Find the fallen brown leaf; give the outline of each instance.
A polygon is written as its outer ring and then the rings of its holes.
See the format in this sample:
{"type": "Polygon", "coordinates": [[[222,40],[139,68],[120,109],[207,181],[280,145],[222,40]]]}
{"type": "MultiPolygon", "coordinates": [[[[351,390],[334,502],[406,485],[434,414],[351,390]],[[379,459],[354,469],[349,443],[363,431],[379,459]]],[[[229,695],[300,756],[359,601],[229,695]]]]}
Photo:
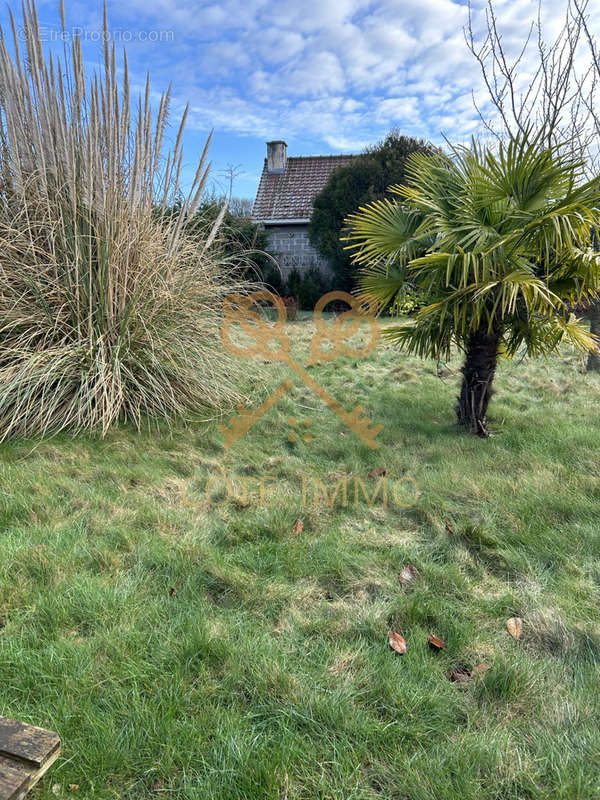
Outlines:
{"type": "Polygon", "coordinates": [[[522,619],[517,617],[513,617],[506,621],[506,627],[510,635],[515,639],[520,639],[522,632],[522,619]]]}
{"type": "Polygon", "coordinates": [[[448,674],[449,678],[452,682],[463,683],[467,683],[471,678],[483,677],[490,667],[485,663],[476,664],[471,670],[464,664],[460,665],[452,670],[448,674]]]}
{"type": "Polygon", "coordinates": [[[380,468],[375,468],[371,470],[370,470],[368,474],[368,477],[373,477],[386,476],[387,472],[386,469],[380,468]]]}
{"type": "Polygon", "coordinates": [[[390,648],[399,653],[399,654],[403,654],[406,652],[407,646],[405,639],[399,634],[391,629],[388,639],[390,648]]]}
{"type": "Polygon", "coordinates": [[[454,526],[449,518],[445,518],[445,529],[448,534],[454,534],[455,532],[454,526]]]}
{"type": "Polygon", "coordinates": [[[490,669],[490,665],[484,662],[477,664],[472,668],[471,673],[471,677],[483,677],[488,670],[490,669]]]}
{"type": "Polygon", "coordinates": [[[402,584],[407,585],[418,578],[419,574],[418,570],[414,566],[409,564],[403,567],[400,574],[399,579],[402,584]]]}
{"type": "Polygon", "coordinates": [[[472,673],[466,665],[460,665],[452,670],[449,674],[449,677],[452,682],[463,683],[468,682],[471,677],[472,673]]]}
{"type": "Polygon", "coordinates": [[[296,535],[300,534],[303,530],[304,528],[304,524],[302,520],[298,520],[295,524],[292,532],[295,536],[296,535]]]}
{"type": "Polygon", "coordinates": [[[446,649],[446,645],[444,641],[439,637],[435,635],[430,635],[427,641],[431,648],[437,651],[444,650],[446,649]]]}

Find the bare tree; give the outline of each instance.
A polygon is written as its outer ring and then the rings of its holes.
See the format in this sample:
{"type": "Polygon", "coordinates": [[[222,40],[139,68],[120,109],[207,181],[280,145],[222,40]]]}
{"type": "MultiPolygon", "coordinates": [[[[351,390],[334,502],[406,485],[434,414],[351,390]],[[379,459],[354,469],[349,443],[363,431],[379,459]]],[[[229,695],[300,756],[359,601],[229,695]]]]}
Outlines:
{"type": "MultiPolygon", "coordinates": [[[[493,0],[487,1],[483,34],[478,35],[474,28],[472,8],[469,3],[469,18],[464,33],[467,46],[479,64],[491,109],[491,115],[485,114],[484,105],[473,92],[473,103],[484,127],[489,134],[500,139],[533,128],[542,132],[549,145],[562,145],[571,147],[582,157],[590,181],[598,176],[600,164],[600,101],[597,96],[600,89],[600,45],[590,28],[588,12],[590,0],[567,0],[562,27],[557,36],[549,42],[545,39],[542,20],[542,1],[538,0],[537,16],[531,22],[516,53],[507,51],[493,0]],[[533,70],[524,70],[525,64],[533,64],[533,70]]],[[[590,307],[591,332],[600,337],[600,303],[597,299],[590,307]]],[[[592,352],[588,360],[588,369],[600,371],[600,353],[592,352]]]]}
{"type": "MultiPolygon", "coordinates": [[[[582,85],[580,88],[582,100],[592,122],[597,142],[600,142],[600,111],[596,97],[596,90],[600,85],[600,47],[597,39],[591,32],[586,11],[588,0],[573,0],[574,8],[581,22],[581,27],[590,51],[592,64],[591,65],[592,75],[587,88],[582,85]]],[[[591,332],[600,338],[600,299],[590,307],[591,327],[591,332]]],[[[600,351],[590,352],[588,360],[588,370],[600,371],[600,351]]],[[[593,235],[597,240],[597,231],[593,235]]]]}
{"type": "Polygon", "coordinates": [[[544,36],[540,0],[536,18],[531,21],[518,52],[512,56],[507,52],[493,0],[488,0],[485,15],[486,23],[484,33],[478,37],[474,30],[472,9],[469,5],[469,20],[464,32],[467,45],[479,65],[492,109],[492,118],[486,116],[474,93],[473,102],[483,124],[488,132],[497,137],[516,134],[532,127],[543,131],[549,144],[571,142],[587,156],[591,147],[595,156],[600,110],[594,100],[594,91],[598,77],[598,66],[594,59],[595,41],[589,30],[587,15],[588,0],[568,0],[565,10],[564,23],[555,39],[548,43],[544,36]],[[528,74],[522,69],[525,63],[533,63],[534,71],[528,74]],[[582,60],[586,48],[593,57],[582,60]]]}
{"type": "Polygon", "coordinates": [[[242,164],[235,165],[231,163],[228,163],[227,167],[221,171],[221,173],[227,182],[228,186],[227,197],[228,201],[231,201],[233,190],[234,180],[245,172],[242,168],[242,164]]]}
{"type": "Polygon", "coordinates": [[[253,201],[251,198],[239,197],[234,196],[230,198],[229,205],[229,211],[232,216],[243,218],[250,218],[252,213],[253,201]]]}

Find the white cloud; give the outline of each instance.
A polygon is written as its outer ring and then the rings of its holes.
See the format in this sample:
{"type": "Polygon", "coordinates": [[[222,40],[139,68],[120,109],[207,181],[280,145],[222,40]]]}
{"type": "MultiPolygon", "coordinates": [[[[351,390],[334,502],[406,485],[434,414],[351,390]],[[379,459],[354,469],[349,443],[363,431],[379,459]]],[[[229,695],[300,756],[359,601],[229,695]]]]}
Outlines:
{"type": "Polygon", "coordinates": [[[376,119],[383,123],[389,121],[395,124],[408,118],[413,117],[419,114],[420,99],[416,96],[406,96],[402,97],[393,97],[382,100],[378,103],[376,113],[376,119]]]}
{"type": "MultiPolygon", "coordinates": [[[[393,125],[408,133],[439,141],[441,133],[462,141],[478,127],[471,93],[485,106],[486,100],[477,65],[464,43],[463,30],[468,12],[463,0],[244,0],[225,0],[184,4],[178,0],[109,0],[109,17],[134,29],[172,29],[174,40],[151,49],[135,43],[129,46],[134,69],[150,68],[155,86],[173,81],[175,99],[180,106],[189,97],[192,107],[191,124],[199,128],[211,128],[243,135],[308,138],[334,150],[361,149],[365,143],[379,139],[393,125]]],[[[537,0],[495,0],[505,46],[510,53],[518,52],[529,24],[537,13],[537,0]]],[[[562,25],[566,0],[543,0],[544,22],[548,38],[556,35],[562,25]]],[[[91,14],[87,3],[73,0],[68,13],[74,24],[99,24],[99,13],[91,14]]],[[[481,31],[485,23],[485,0],[473,0],[473,23],[481,31]]],[[[600,33],[600,2],[592,10],[591,27],[600,33]]],[[[535,66],[531,58],[521,65],[524,82],[535,66]]],[[[43,0],[43,9],[54,7],[54,0],[43,0]]]]}

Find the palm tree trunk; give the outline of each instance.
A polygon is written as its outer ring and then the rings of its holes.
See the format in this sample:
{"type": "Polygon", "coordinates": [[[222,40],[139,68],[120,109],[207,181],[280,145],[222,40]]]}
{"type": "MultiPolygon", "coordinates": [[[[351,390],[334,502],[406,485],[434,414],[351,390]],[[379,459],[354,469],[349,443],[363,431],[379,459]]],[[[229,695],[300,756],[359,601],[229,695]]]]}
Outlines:
{"type": "MultiPolygon", "coordinates": [[[[590,332],[600,338],[600,299],[596,299],[590,307],[590,317],[591,323],[590,328],[590,332]]],[[[587,371],[593,371],[600,372],[600,352],[598,350],[589,352],[587,364],[587,371]]]]}
{"type": "Polygon", "coordinates": [[[468,427],[470,432],[481,437],[488,437],[487,416],[487,410],[492,394],[492,385],[496,368],[499,346],[502,335],[502,328],[499,323],[495,323],[493,329],[489,332],[487,322],[482,322],[478,329],[471,333],[467,347],[464,365],[462,369],[463,377],[461,391],[456,409],[458,424],[468,427]]]}

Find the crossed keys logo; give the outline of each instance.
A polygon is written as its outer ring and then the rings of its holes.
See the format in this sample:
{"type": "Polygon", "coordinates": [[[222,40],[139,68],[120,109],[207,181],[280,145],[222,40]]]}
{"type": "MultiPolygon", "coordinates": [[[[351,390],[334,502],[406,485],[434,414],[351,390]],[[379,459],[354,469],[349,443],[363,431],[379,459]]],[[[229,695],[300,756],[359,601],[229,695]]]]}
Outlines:
{"type": "MultiPolygon", "coordinates": [[[[290,340],[285,331],[286,309],[281,299],[265,289],[245,295],[231,294],[223,302],[224,319],[221,329],[221,338],[226,351],[239,358],[263,357],[267,362],[282,362],[335,413],[371,449],[377,449],[376,435],[383,429],[383,425],[371,425],[371,420],[363,415],[364,409],[358,404],[350,413],[316,381],[312,376],[291,354],[290,340]],[[271,324],[262,313],[265,305],[274,307],[277,314],[275,322],[271,324]]],[[[357,298],[345,292],[335,291],[323,295],[316,304],[314,311],[315,333],[310,341],[308,365],[335,360],[340,355],[361,359],[374,350],[379,339],[380,329],[374,317],[375,303],[366,297],[357,298]],[[333,301],[341,301],[351,308],[339,314],[328,324],[323,317],[324,308],[333,301]],[[351,346],[351,340],[365,324],[369,335],[366,344],[351,346]]],[[[242,405],[238,406],[238,415],[231,418],[228,425],[216,426],[225,439],[225,449],[229,449],[284,396],[293,388],[293,381],[289,378],[280,384],[262,404],[253,410],[242,405]]]]}

